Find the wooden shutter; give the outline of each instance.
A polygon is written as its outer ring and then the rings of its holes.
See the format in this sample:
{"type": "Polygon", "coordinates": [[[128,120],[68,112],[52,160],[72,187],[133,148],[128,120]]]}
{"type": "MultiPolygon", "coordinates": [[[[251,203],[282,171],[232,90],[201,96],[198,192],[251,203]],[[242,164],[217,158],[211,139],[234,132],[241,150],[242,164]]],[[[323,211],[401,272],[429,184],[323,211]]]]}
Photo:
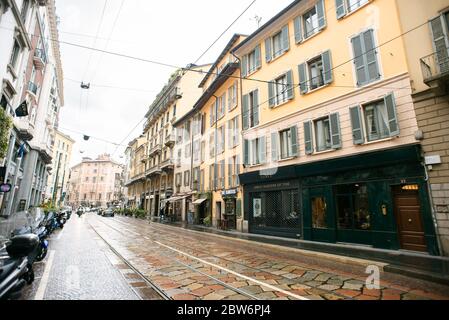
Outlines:
{"type": "Polygon", "coordinates": [[[268,83],[269,102],[269,106],[270,108],[275,106],[275,91],[274,87],[275,85],[274,80],[268,83]]]}
{"type": "Polygon", "coordinates": [[[266,139],[264,136],[259,138],[259,154],[260,164],[265,164],[266,162],[266,139]]]}
{"type": "Polygon", "coordinates": [[[244,95],[242,100],[243,106],[242,105],[243,112],[242,116],[243,124],[243,130],[245,130],[249,129],[249,94],[245,94],[247,95],[244,95]]]}
{"type": "Polygon", "coordinates": [[[267,63],[271,61],[272,59],[272,51],[271,42],[271,38],[267,38],[265,41],[265,51],[266,61],[267,63]]]}
{"type": "Polygon", "coordinates": [[[285,25],[282,29],[281,37],[282,35],[282,48],[284,52],[289,50],[290,46],[289,32],[289,28],[287,24],[286,27],[285,25]]]}
{"type": "Polygon", "coordinates": [[[256,46],[255,51],[255,68],[257,69],[261,67],[261,48],[260,44],[256,46]]]}
{"type": "Polygon", "coordinates": [[[341,133],[340,126],[339,113],[333,113],[331,114],[330,115],[330,124],[331,140],[331,144],[333,149],[337,149],[341,148],[341,133]]]}
{"type": "Polygon", "coordinates": [[[302,31],[302,20],[301,16],[298,16],[294,21],[294,28],[295,38],[295,42],[298,43],[302,42],[303,38],[302,31]]]}
{"type": "Polygon", "coordinates": [[[312,132],[312,121],[306,121],[308,122],[304,122],[304,131],[305,147],[305,151],[307,155],[309,155],[313,153],[313,149],[312,132]]]}
{"type": "Polygon", "coordinates": [[[239,186],[240,184],[239,176],[240,172],[240,164],[241,166],[240,159],[240,155],[237,155],[236,158],[236,186],[239,186]]]}
{"type": "Polygon", "coordinates": [[[231,149],[233,148],[233,140],[234,142],[233,135],[233,131],[234,133],[233,126],[233,120],[229,120],[228,123],[228,131],[227,129],[228,135],[228,148],[231,149]]]}
{"type": "Polygon", "coordinates": [[[307,72],[307,68],[306,63],[303,63],[298,66],[299,73],[300,89],[301,94],[306,94],[308,91],[309,86],[308,88],[307,72]]]}
{"type": "Polygon", "coordinates": [[[377,58],[377,52],[375,43],[374,38],[374,30],[369,30],[363,33],[363,39],[365,54],[367,75],[370,82],[376,80],[380,78],[380,74],[379,69],[377,58]]]}
{"type": "Polygon", "coordinates": [[[239,127],[239,117],[237,116],[234,121],[234,129],[233,136],[234,140],[233,142],[233,146],[237,146],[239,143],[239,136],[240,132],[239,127]]]}
{"type": "Polygon", "coordinates": [[[364,54],[363,38],[361,34],[351,39],[353,49],[354,59],[354,63],[356,71],[357,81],[357,85],[359,86],[364,84],[368,81],[367,77],[367,73],[365,61],[364,54]]]}
{"type": "Polygon", "coordinates": [[[243,152],[244,154],[244,166],[249,166],[249,140],[245,139],[244,140],[243,152]]]}
{"type": "Polygon", "coordinates": [[[279,159],[279,141],[278,143],[279,133],[277,132],[271,134],[271,146],[272,162],[277,162],[279,159]]]}
{"type": "Polygon", "coordinates": [[[246,56],[243,56],[241,63],[241,69],[242,77],[246,77],[248,73],[248,55],[244,55],[246,56]]]}
{"type": "Polygon", "coordinates": [[[326,21],[324,9],[324,0],[319,0],[316,5],[316,10],[318,18],[318,24],[319,30],[323,29],[326,25],[326,21]]]}
{"type": "Polygon", "coordinates": [[[434,47],[434,51],[436,54],[437,65],[437,69],[440,73],[449,72],[449,40],[447,32],[444,27],[444,14],[430,21],[430,26],[432,31],[432,35],[434,47]]]}
{"type": "Polygon", "coordinates": [[[350,115],[352,128],[354,144],[359,145],[363,144],[365,142],[365,138],[362,125],[362,121],[361,108],[358,106],[350,108],[350,115]]]}
{"type": "Polygon", "coordinates": [[[291,69],[290,71],[288,71],[286,75],[287,75],[287,98],[290,100],[294,98],[294,94],[293,77],[293,73],[291,69]]]}
{"type": "Polygon", "coordinates": [[[291,140],[292,155],[293,157],[297,157],[299,155],[298,148],[298,133],[297,126],[294,126],[290,128],[291,140]]]}
{"type": "Polygon", "coordinates": [[[233,171],[232,166],[233,158],[231,158],[233,157],[229,158],[228,167],[228,187],[231,188],[233,187],[232,181],[232,177],[233,171]]]}
{"type": "Polygon", "coordinates": [[[253,118],[254,124],[253,122],[253,127],[258,126],[259,124],[259,93],[257,88],[253,93],[253,103],[254,105],[252,106],[253,118]]]}
{"type": "Polygon", "coordinates": [[[343,18],[346,14],[346,6],[345,1],[347,0],[336,0],[335,8],[336,8],[337,19],[339,19],[343,18]]]}
{"type": "Polygon", "coordinates": [[[332,64],[331,60],[331,56],[330,49],[322,54],[323,72],[323,79],[325,84],[329,84],[332,83],[333,79],[332,64]]]}
{"type": "Polygon", "coordinates": [[[223,190],[225,187],[225,160],[222,160],[220,164],[220,172],[221,170],[220,177],[220,186],[223,190]]]}
{"type": "Polygon", "coordinates": [[[384,99],[387,111],[388,117],[388,122],[390,133],[390,137],[394,137],[399,135],[400,131],[400,129],[398,123],[396,106],[394,94],[392,93],[387,95],[384,99]]]}

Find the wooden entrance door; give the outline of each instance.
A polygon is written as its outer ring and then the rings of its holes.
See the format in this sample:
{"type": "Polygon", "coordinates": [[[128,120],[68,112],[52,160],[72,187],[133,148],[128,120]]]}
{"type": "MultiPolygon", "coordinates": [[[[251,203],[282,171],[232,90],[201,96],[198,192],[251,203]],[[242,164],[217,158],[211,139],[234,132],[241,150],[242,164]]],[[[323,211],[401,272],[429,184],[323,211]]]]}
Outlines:
{"type": "Polygon", "coordinates": [[[419,196],[419,191],[417,186],[400,186],[394,188],[394,196],[395,214],[398,227],[399,237],[401,248],[407,250],[427,252],[427,248],[423,223],[422,220],[422,214],[419,196]]]}

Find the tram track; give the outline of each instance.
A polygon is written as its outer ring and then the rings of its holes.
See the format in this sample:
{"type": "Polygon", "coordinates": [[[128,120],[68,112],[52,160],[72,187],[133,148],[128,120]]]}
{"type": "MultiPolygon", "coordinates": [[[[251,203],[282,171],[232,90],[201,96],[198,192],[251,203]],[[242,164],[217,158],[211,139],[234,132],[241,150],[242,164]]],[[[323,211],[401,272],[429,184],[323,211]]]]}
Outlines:
{"type": "MultiPolygon", "coordinates": [[[[172,256],[158,252],[158,253],[166,258],[170,261],[172,261],[183,267],[184,267],[202,276],[206,277],[227,289],[231,290],[236,293],[244,296],[252,300],[261,300],[260,298],[250,293],[233,286],[213,276],[201,271],[194,267],[177,259],[172,256]]],[[[97,220],[111,229],[124,236],[127,234],[105,222],[101,220],[97,220]]],[[[148,282],[154,286],[158,289],[157,291],[165,292],[156,285],[149,279],[147,277],[137,270],[137,273],[144,278],[148,282]]],[[[168,246],[156,241],[148,239],[160,247],[167,249],[168,246]]],[[[118,254],[133,270],[136,270],[129,261],[126,260],[122,255],[118,254]]],[[[112,247],[110,243],[101,236],[100,236],[108,245],[108,246],[112,247]]],[[[143,235],[133,232],[136,235],[143,237],[143,235]]],[[[202,265],[208,265],[204,262],[200,262],[202,265]]],[[[98,235],[100,233],[95,230],[98,235]]],[[[117,252],[114,248],[114,253],[117,252]]],[[[91,225],[94,229],[96,228],[91,225]]],[[[164,292],[164,296],[167,297],[165,294],[164,292]]],[[[229,273],[228,271],[224,273],[229,273]]]]}

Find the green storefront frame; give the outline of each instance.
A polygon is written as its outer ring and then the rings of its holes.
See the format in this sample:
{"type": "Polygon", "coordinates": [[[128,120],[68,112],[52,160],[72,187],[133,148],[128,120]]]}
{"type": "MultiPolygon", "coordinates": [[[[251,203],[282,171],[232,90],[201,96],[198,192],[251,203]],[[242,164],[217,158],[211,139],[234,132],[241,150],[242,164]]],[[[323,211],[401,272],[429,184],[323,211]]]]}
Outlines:
{"type": "MultiPolygon", "coordinates": [[[[346,243],[366,245],[381,249],[396,250],[401,249],[398,233],[399,232],[394,210],[394,204],[393,187],[409,185],[419,185],[419,201],[421,206],[422,220],[428,253],[435,255],[439,253],[433,221],[424,169],[421,163],[421,150],[419,145],[413,145],[404,147],[374,152],[303,165],[284,167],[279,168],[275,174],[270,176],[265,176],[255,173],[241,175],[241,180],[244,185],[245,193],[245,203],[249,204],[250,195],[254,190],[254,186],[260,185],[262,179],[264,184],[280,181],[285,181],[286,177],[296,177],[301,195],[302,230],[297,230],[303,240],[332,243],[346,243]],[[370,230],[342,230],[338,228],[336,192],[337,187],[353,184],[365,185],[367,189],[370,217],[370,230]],[[321,196],[326,199],[326,228],[312,228],[312,199],[321,196]],[[386,208],[386,215],[384,215],[382,208],[386,208]]],[[[251,227],[251,208],[245,204],[245,217],[250,223],[250,232],[267,233],[251,227]]],[[[270,235],[286,236],[285,231],[294,236],[293,230],[266,230],[270,235]]]]}

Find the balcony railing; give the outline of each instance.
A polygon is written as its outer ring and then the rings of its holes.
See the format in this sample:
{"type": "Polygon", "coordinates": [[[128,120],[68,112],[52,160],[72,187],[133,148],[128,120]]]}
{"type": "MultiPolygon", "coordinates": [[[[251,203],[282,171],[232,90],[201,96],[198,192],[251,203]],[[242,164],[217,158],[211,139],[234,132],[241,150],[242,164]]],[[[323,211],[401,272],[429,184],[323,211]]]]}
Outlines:
{"type": "Polygon", "coordinates": [[[28,91],[35,95],[37,95],[38,88],[36,84],[31,81],[30,81],[28,85],[28,91]]]}
{"type": "Polygon", "coordinates": [[[424,81],[427,85],[431,85],[432,82],[447,79],[449,79],[449,48],[445,48],[448,50],[442,50],[427,56],[421,59],[421,66],[423,74],[424,81]]]}
{"type": "Polygon", "coordinates": [[[164,170],[173,170],[174,168],[174,163],[172,159],[168,159],[164,161],[160,164],[161,169],[164,170]]]}
{"type": "Polygon", "coordinates": [[[43,69],[46,63],[46,59],[45,52],[41,49],[36,49],[34,55],[34,61],[37,69],[39,70],[43,69]]]}
{"type": "Polygon", "coordinates": [[[156,165],[152,167],[146,171],[146,175],[148,176],[159,175],[163,172],[162,171],[159,165],[156,165]]]}
{"type": "Polygon", "coordinates": [[[161,144],[157,144],[155,145],[149,149],[149,156],[151,157],[155,155],[156,154],[160,154],[162,150],[161,144]]]}
{"type": "Polygon", "coordinates": [[[173,147],[175,144],[175,135],[173,134],[171,134],[167,136],[166,135],[165,144],[168,147],[173,147]]]}

